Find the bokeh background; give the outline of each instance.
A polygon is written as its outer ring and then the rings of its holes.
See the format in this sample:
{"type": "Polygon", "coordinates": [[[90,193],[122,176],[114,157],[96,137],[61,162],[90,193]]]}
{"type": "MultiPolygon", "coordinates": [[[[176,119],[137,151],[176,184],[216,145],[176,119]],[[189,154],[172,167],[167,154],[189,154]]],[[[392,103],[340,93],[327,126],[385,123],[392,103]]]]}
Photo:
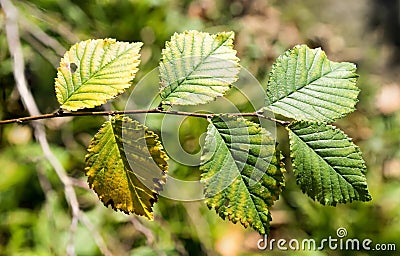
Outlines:
{"type": "MultiPolygon", "coordinates": [[[[331,60],[355,62],[358,66],[360,94],[356,111],[334,124],[346,131],[362,149],[368,168],[368,185],[374,201],[327,207],[322,206],[302,194],[296,185],[288,164],[287,186],[272,212],[273,221],[269,238],[301,239],[308,238],[320,239],[335,235],[339,226],[347,229],[349,238],[370,238],[376,243],[394,243],[400,251],[400,15],[400,0],[306,0],[224,0],[220,1],[204,0],[131,0],[127,1],[111,0],[80,1],[76,0],[13,1],[20,13],[19,24],[26,65],[25,72],[31,90],[42,113],[49,113],[58,109],[53,83],[60,58],[73,43],[90,38],[115,38],[119,40],[144,42],[140,70],[133,84],[158,65],[161,49],[173,33],[191,29],[213,32],[234,30],[236,34],[235,47],[243,65],[265,86],[269,70],[276,57],[292,46],[304,43],[312,47],[322,47],[331,60]]],[[[91,137],[104,121],[104,117],[49,119],[46,124],[47,137],[55,154],[73,179],[80,206],[93,226],[95,233],[80,223],[76,234],[75,247],[77,255],[101,255],[94,233],[101,236],[112,255],[255,255],[259,254],[284,255],[288,252],[270,251],[261,252],[257,249],[258,233],[223,220],[213,211],[208,210],[203,202],[182,202],[161,198],[155,208],[155,221],[151,222],[140,217],[130,216],[105,208],[92,191],[88,190],[83,172],[86,149],[91,137]]],[[[0,125],[0,255],[64,255],[68,237],[71,212],[65,200],[62,185],[44,157],[40,147],[33,138],[31,125],[0,125]]],[[[5,33],[5,14],[0,8],[0,119],[6,119],[29,115],[22,104],[14,82],[12,65],[5,33]]],[[[198,140],[205,125],[189,118],[179,130],[182,145],[187,152],[197,152],[201,149],[198,140]]],[[[353,252],[324,250],[319,252],[298,251],[296,255],[383,255],[378,252],[353,252]]],[[[182,178],[199,179],[197,167],[185,167],[175,164],[169,171],[182,178]]],[[[105,109],[123,109],[130,91],[106,106],[105,109]]],[[[287,156],[287,134],[279,133],[280,146],[287,156]]],[[[385,252],[385,255],[399,255],[394,252],[385,252]]]]}

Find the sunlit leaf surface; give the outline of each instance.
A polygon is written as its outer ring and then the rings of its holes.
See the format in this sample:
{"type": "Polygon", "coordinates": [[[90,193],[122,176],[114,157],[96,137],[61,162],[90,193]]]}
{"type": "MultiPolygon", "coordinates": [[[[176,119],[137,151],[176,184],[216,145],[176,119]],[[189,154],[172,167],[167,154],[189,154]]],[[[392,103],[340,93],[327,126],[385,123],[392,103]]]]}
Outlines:
{"type": "Polygon", "coordinates": [[[113,39],[98,39],[83,41],[76,44],[67,51],[61,61],[55,81],[56,96],[62,108],[71,111],[86,108],[92,108],[103,104],[108,100],[113,98],[125,91],[130,85],[138,69],[140,55],[139,52],[142,43],[137,43],[119,42],[113,39]]]}
{"type": "Polygon", "coordinates": [[[359,90],[356,84],[358,75],[355,73],[356,67],[354,64],[346,62],[334,62],[329,60],[321,49],[311,49],[304,45],[298,45],[285,53],[278,58],[272,68],[267,89],[267,108],[275,113],[298,120],[318,121],[327,122],[343,117],[354,110],[359,90]]]}
{"type": "Polygon", "coordinates": [[[215,100],[215,98],[223,95],[238,78],[239,68],[238,59],[236,56],[236,52],[233,48],[233,44],[234,32],[224,32],[213,35],[207,33],[195,31],[187,31],[179,34],[175,33],[162,51],[162,58],[159,67],[161,83],[160,94],[165,104],[188,105],[192,105],[203,104],[215,100]]]}

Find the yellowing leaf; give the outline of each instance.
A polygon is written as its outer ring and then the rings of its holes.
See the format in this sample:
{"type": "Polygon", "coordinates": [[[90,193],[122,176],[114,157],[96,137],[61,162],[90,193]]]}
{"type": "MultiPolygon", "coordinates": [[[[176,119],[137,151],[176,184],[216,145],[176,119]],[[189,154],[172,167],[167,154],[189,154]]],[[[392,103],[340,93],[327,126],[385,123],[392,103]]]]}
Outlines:
{"type": "Polygon", "coordinates": [[[101,200],[106,206],[110,205],[115,209],[121,210],[126,213],[134,213],[138,215],[144,216],[149,219],[153,219],[152,206],[157,200],[157,192],[162,189],[162,185],[165,181],[168,167],[166,161],[168,157],[162,149],[162,145],[158,140],[158,136],[136,121],[124,116],[116,116],[105,122],[90,144],[86,158],[86,166],[85,170],[88,177],[89,186],[96,192],[101,200]]]}
{"type": "Polygon", "coordinates": [[[246,227],[250,226],[261,234],[268,233],[271,218],[269,209],[278,198],[284,185],[283,167],[281,161],[280,153],[275,148],[275,143],[268,131],[256,124],[241,118],[222,116],[217,116],[212,119],[208,129],[200,168],[203,172],[202,180],[205,184],[205,190],[206,202],[209,208],[214,208],[223,219],[227,218],[234,223],[239,222],[246,227]]]}
{"type": "Polygon", "coordinates": [[[138,69],[140,53],[139,52],[142,43],[137,43],[119,42],[113,39],[98,39],[96,40],[88,40],[80,42],[71,47],[65,54],[60,63],[55,84],[56,96],[62,108],[70,111],[74,111],[84,108],[91,108],[98,106],[115,97],[129,87],[138,69]]]}

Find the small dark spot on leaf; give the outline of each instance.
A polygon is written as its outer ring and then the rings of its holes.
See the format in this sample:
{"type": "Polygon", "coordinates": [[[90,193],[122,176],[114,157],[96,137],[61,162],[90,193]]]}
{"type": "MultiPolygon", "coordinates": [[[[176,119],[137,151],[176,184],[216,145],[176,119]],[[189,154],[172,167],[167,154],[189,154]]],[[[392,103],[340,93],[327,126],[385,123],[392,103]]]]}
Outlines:
{"type": "Polygon", "coordinates": [[[74,63],[70,63],[70,69],[71,73],[73,73],[77,70],[78,66],[74,63]]]}
{"type": "Polygon", "coordinates": [[[228,198],[224,203],[224,206],[227,207],[228,207],[230,202],[228,198]]]}

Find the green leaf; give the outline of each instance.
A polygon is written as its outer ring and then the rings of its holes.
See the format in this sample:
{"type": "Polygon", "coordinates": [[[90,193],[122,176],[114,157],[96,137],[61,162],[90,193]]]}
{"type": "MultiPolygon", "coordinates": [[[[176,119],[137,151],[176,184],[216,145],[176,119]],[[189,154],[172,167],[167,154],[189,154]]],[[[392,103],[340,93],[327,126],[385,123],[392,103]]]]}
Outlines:
{"type": "Polygon", "coordinates": [[[60,63],[55,84],[56,96],[62,108],[70,111],[74,111],[84,108],[92,108],[100,105],[122,93],[129,87],[138,69],[140,55],[139,52],[142,43],[135,43],[119,42],[113,39],[99,39],[97,40],[88,40],[80,42],[71,47],[65,54],[60,63]]]}
{"type": "Polygon", "coordinates": [[[152,206],[157,200],[157,192],[161,190],[166,178],[167,166],[167,156],[163,150],[161,144],[158,140],[158,136],[136,121],[131,120],[129,117],[119,116],[114,116],[110,121],[106,121],[102,127],[92,140],[86,156],[86,165],[85,170],[88,177],[89,186],[96,192],[101,200],[106,206],[110,205],[115,209],[128,213],[134,212],[138,215],[142,215],[149,219],[153,219],[152,206]]]}
{"type": "Polygon", "coordinates": [[[283,168],[279,152],[275,150],[275,143],[268,131],[256,124],[245,119],[225,116],[217,116],[211,119],[208,129],[201,161],[202,180],[205,184],[205,190],[206,202],[209,208],[214,208],[224,220],[226,216],[233,223],[240,221],[244,227],[250,226],[261,234],[268,232],[271,218],[269,209],[278,198],[284,185],[283,168]]]}
{"type": "Polygon", "coordinates": [[[300,122],[294,122],[288,127],[289,133],[291,153],[295,177],[303,192],[313,199],[318,200],[321,204],[334,206],[338,203],[344,203],[351,202],[355,200],[364,201],[370,201],[371,197],[368,191],[365,174],[367,170],[359,148],[340,130],[333,126],[322,123],[318,123],[302,121],[300,122]]]}
{"type": "Polygon", "coordinates": [[[359,90],[356,84],[358,75],[355,73],[356,67],[354,64],[346,62],[339,63],[328,60],[325,54],[320,48],[316,49],[311,49],[304,45],[299,45],[288,51],[277,59],[272,68],[267,89],[267,108],[275,113],[298,120],[316,121],[327,122],[340,118],[354,111],[359,90]]]}
{"type": "Polygon", "coordinates": [[[203,32],[193,31],[187,31],[180,34],[175,33],[162,51],[162,58],[159,67],[161,83],[160,94],[165,104],[188,105],[192,105],[203,104],[215,100],[215,98],[223,95],[238,78],[237,76],[240,70],[235,50],[233,50],[233,44],[234,32],[225,32],[212,35],[203,32]]]}

